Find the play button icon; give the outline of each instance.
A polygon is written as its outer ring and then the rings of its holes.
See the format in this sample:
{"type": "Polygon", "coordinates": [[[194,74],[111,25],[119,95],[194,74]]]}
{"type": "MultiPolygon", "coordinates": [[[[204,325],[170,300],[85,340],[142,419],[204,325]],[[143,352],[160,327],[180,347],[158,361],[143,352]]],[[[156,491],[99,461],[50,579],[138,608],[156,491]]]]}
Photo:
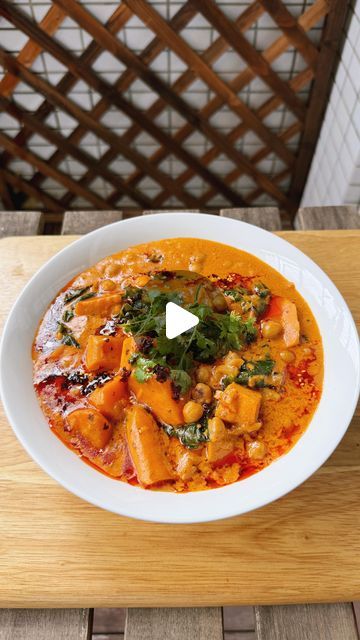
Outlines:
{"type": "Polygon", "coordinates": [[[168,302],[166,305],[166,336],[169,340],[175,338],[190,329],[196,326],[199,322],[199,318],[190,312],[172,302],[168,302]]]}

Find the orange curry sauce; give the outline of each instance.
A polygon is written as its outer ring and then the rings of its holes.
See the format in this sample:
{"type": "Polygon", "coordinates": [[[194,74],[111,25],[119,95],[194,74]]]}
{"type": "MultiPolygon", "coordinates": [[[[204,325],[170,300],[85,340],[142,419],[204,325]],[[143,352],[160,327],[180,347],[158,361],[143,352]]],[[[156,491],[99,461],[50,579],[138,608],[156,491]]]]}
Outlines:
{"type": "Polygon", "coordinates": [[[292,447],[307,428],[320,399],[323,376],[323,349],[318,327],[309,307],[291,283],[269,266],[250,254],[222,244],[198,239],[178,238],[139,245],[105,258],[72,280],[56,297],[42,319],[33,344],[34,386],[43,411],[51,428],[63,442],[86,461],[109,476],[150,489],[181,492],[207,489],[232,483],[259,471],[292,447]],[[252,337],[236,346],[224,346],[218,357],[204,357],[204,351],[194,351],[194,336],[184,349],[194,359],[183,381],[173,376],[171,368],[180,364],[142,366],[161,342],[153,330],[146,336],[130,332],[124,319],[124,305],[137,310],[137,296],[126,299],[125,290],[145,291],[155,273],[155,290],[163,280],[172,292],[174,281],[184,303],[190,304],[196,300],[208,305],[220,321],[231,314],[252,330],[252,337]],[[179,280],[173,280],[173,271],[185,272],[179,280]],[[209,287],[201,276],[209,278],[209,287]]]}

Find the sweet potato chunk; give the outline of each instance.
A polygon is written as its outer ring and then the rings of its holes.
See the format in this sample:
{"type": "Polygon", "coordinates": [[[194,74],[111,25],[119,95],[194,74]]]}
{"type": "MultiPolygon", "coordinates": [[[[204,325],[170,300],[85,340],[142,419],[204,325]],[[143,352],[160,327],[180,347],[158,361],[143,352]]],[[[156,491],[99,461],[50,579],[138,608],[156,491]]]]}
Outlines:
{"type": "Polygon", "coordinates": [[[289,300],[280,296],[273,296],[264,319],[272,319],[277,320],[281,323],[283,330],[283,338],[284,342],[287,347],[292,347],[299,344],[300,332],[300,326],[297,313],[296,305],[289,300]]]}
{"type": "Polygon", "coordinates": [[[102,386],[95,389],[88,397],[89,401],[102,413],[107,417],[111,419],[117,419],[121,417],[126,403],[128,393],[127,392],[127,385],[122,381],[120,376],[115,376],[114,378],[102,386]]]}
{"type": "Polygon", "coordinates": [[[74,411],[67,416],[67,421],[71,430],[72,434],[82,436],[90,445],[96,449],[103,449],[107,444],[111,438],[112,434],[112,427],[101,413],[93,409],[87,409],[79,409],[74,411]]]}
{"type": "Polygon", "coordinates": [[[145,382],[137,382],[133,372],[129,379],[129,388],[135,395],[139,403],[147,405],[154,413],[159,420],[171,425],[178,425],[183,423],[183,408],[185,403],[184,399],[175,400],[172,396],[173,395],[170,381],[158,382],[154,376],[145,382]]]}
{"type": "Polygon", "coordinates": [[[124,368],[130,370],[131,368],[129,361],[130,356],[134,354],[136,350],[136,345],[135,340],[131,337],[126,337],[123,342],[121,355],[120,368],[124,368]]]}
{"type": "Polygon", "coordinates": [[[250,425],[257,422],[261,403],[261,393],[256,391],[251,390],[236,383],[230,383],[221,394],[215,413],[215,416],[237,425],[250,425]]]}
{"type": "Polygon", "coordinates": [[[76,303],[75,307],[75,311],[76,315],[96,316],[100,316],[105,317],[109,315],[115,306],[119,305],[121,300],[121,293],[115,293],[113,294],[107,294],[102,296],[94,297],[83,300],[76,303]]]}
{"type": "MultiPolygon", "coordinates": [[[[129,388],[134,394],[139,402],[146,405],[153,411],[157,418],[168,424],[177,425],[183,423],[183,415],[182,411],[185,403],[185,399],[174,400],[170,381],[160,382],[153,377],[144,382],[138,382],[133,372],[128,381],[129,388]]],[[[129,358],[136,352],[136,344],[132,336],[124,339],[122,350],[120,367],[131,370],[132,366],[129,362],[129,358]]]]}
{"type": "Polygon", "coordinates": [[[283,299],[282,310],[282,316],[281,318],[284,332],[283,337],[286,346],[291,347],[295,346],[299,344],[300,332],[300,327],[297,314],[297,310],[295,304],[289,300],[283,299]]]}
{"type": "Polygon", "coordinates": [[[123,343],[123,336],[111,336],[91,335],[88,340],[85,355],[85,360],[86,368],[90,371],[96,371],[100,369],[107,370],[117,370],[120,364],[122,343],[123,343]]]}
{"type": "Polygon", "coordinates": [[[167,480],[171,480],[173,476],[163,448],[160,437],[160,430],[153,417],[142,407],[135,405],[129,408],[127,413],[126,428],[127,437],[130,454],[136,471],[139,483],[146,487],[167,480]]]}

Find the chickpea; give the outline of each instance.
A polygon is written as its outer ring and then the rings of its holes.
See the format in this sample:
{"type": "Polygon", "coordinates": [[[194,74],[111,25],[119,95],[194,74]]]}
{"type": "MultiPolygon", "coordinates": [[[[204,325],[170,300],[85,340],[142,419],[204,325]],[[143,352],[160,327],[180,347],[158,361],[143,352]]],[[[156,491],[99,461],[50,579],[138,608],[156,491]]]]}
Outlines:
{"type": "Polygon", "coordinates": [[[111,291],[115,289],[116,288],[116,284],[113,280],[107,279],[102,281],[102,289],[105,291],[111,291]]]}
{"type": "Polygon", "coordinates": [[[190,257],[189,264],[189,271],[196,272],[201,270],[204,264],[206,256],[203,254],[198,254],[190,257]]]}
{"type": "Polygon", "coordinates": [[[208,426],[209,436],[211,441],[215,441],[224,439],[228,434],[224,423],[222,419],[218,417],[215,417],[208,420],[208,426]]]}
{"type": "Polygon", "coordinates": [[[229,351],[225,358],[224,359],[224,363],[227,365],[236,367],[240,368],[244,362],[243,358],[237,353],[233,351],[229,351]]]}
{"type": "Polygon", "coordinates": [[[221,382],[222,378],[227,377],[231,377],[229,378],[235,377],[238,373],[238,367],[227,365],[219,365],[214,368],[211,378],[211,388],[221,388],[221,382]]]}
{"type": "Polygon", "coordinates": [[[198,383],[195,387],[192,392],[192,397],[194,401],[199,403],[202,404],[206,403],[210,403],[212,399],[212,391],[209,385],[202,383],[198,383]]]}
{"type": "Polygon", "coordinates": [[[266,388],[264,388],[262,394],[264,399],[266,400],[279,401],[281,398],[281,394],[276,391],[272,389],[266,388]]]}
{"type": "Polygon", "coordinates": [[[256,441],[248,442],[246,448],[247,448],[247,452],[250,458],[256,460],[264,458],[264,457],[266,453],[266,448],[265,444],[261,441],[255,440],[256,441]]]}
{"type": "Polygon", "coordinates": [[[111,263],[105,267],[105,271],[104,272],[106,276],[111,278],[112,277],[116,275],[118,275],[121,270],[121,264],[111,263]]]}
{"type": "Polygon", "coordinates": [[[207,384],[210,382],[211,374],[211,367],[208,365],[200,365],[197,370],[196,373],[196,377],[198,382],[207,384]]]}
{"type": "Polygon", "coordinates": [[[280,352],[280,357],[284,362],[289,363],[295,360],[295,355],[292,351],[286,350],[280,352]]]}
{"type": "Polygon", "coordinates": [[[270,381],[272,386],[277,387],[279,387],[283,385],[285,376],[284,372],[273,372],[270,377],[270,381]]]}
{"type": "Polygon", "coordinates": [[[257,431],[262,427],[263,423],[259,421],[260,422],[250,423],[244,423],[237,425],[233,425],[231,428],[231,433],[234,435],[241,435],[250,433],[255,435],[257,431]]]}
{"type": "Polygon", "coordinates": [[[280,323],[276,321],[270,320],[268,320],[261,323],[261,327],[262,335],[265,338],[275,338],[279,336],[282,331],[282,327],[280,323]]]}
{"type": "Polygon", "coordinates": [[[220,312],[220,313],[226,310],[227,309],[227,305],[225,297],[221,293],[217,293],[214,297],[212,301],[213,307],[216,312],[220,312]]]}
{"type": "Polygon", "coordinates": [[[183,416],[186,423],[197,422],[202,417],[203,413],[203,409],[202,405],[196,402],[192,401],[188,401],[183,408],[183,416]]]}

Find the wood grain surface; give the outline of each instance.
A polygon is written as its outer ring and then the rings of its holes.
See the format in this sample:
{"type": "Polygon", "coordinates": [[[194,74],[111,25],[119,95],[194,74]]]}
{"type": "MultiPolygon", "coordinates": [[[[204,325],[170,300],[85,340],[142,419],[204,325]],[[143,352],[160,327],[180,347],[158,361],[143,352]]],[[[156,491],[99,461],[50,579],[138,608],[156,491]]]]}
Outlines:
{"type": "Polygon", "coordinates": [[[295,228],[299,230],[312,229],[320,230],[325,229],[360,229],[360,208],[356,205],[346,205],[342,206],[305,207],[299,209],[294,222],[295,228]]]}
{"type": "Polygon", "coordinates": [[[337,604],[305,605],[294,605],[278,607],[256,607],[256,622],[257,640],[358,640],[358,636],[353,608],[351,603],[335,603],[337,604]]]}
{"type": "Polygon", "coordinates": [[[203,607],[196,608],[166,608],[128,609],[127,614],[125,628],[125,640],[223,640],[223,634],[222,613],[220,607],[207,608],[203,607]]]}
{"type": "MultiPolygon", "coordinates": [[[[355,418],[341,444],[323,467],[300,487],[276,502],[246,515],[213,523],[175,526],[139,522],[103,511],[70,494],[44,473],[28,456],[17,441],[4,415],[0,412],[1,446],[0,469],[0,607],[182,606],[330,602],[360,598],[360,471],[359,456],[360,446],[359,417],[355,418]]],[[[360,295],[359,231],[309,231],[305,232],[283,232],[279,234],[309,255],[329,274],[346,299],[356,320],[360,320],[360,295]]],[[[1,283],[0,326],[4,320],[14,300],[30,277],[47,259],[75,238],[71,236],[45,236],[41,237],[7,238],[0,241],[1,283]]]]}
{"type": "Polygon", "coordinates": [[[220,216],[234,219],[246,222],[260,227],[269,231],[279,231],[281,228],[281,220],[278,207],[246,207],[244,208],[229,208],[220,210],[220,216]]]}
{"type": "Polygon", "coordinates": [[[35,610],[13,609],[0,609],[0,640],[89,640],[91,636],[92,616],[88,610],[82,609],[39,609],[35,610]]]}
{"type": "Polygon", "coordinates": [[[43,214],[38,211],[0,211],[0,238],[11,235],[14,236],[28,236],[37,235],[40,231],[43,220],[43,214]]]}
{"type": "Polygon", "coordinates": [[[98,211],[91,211],[91,215],[89,215],[89,211],[65,211],[61,231],[61,235],[72,235],[78,231],[82,234],[85,234],[93,231],[103,226],[122,220],[122,211],[113,210],[105,211],[102,210],[98,211]]]}

